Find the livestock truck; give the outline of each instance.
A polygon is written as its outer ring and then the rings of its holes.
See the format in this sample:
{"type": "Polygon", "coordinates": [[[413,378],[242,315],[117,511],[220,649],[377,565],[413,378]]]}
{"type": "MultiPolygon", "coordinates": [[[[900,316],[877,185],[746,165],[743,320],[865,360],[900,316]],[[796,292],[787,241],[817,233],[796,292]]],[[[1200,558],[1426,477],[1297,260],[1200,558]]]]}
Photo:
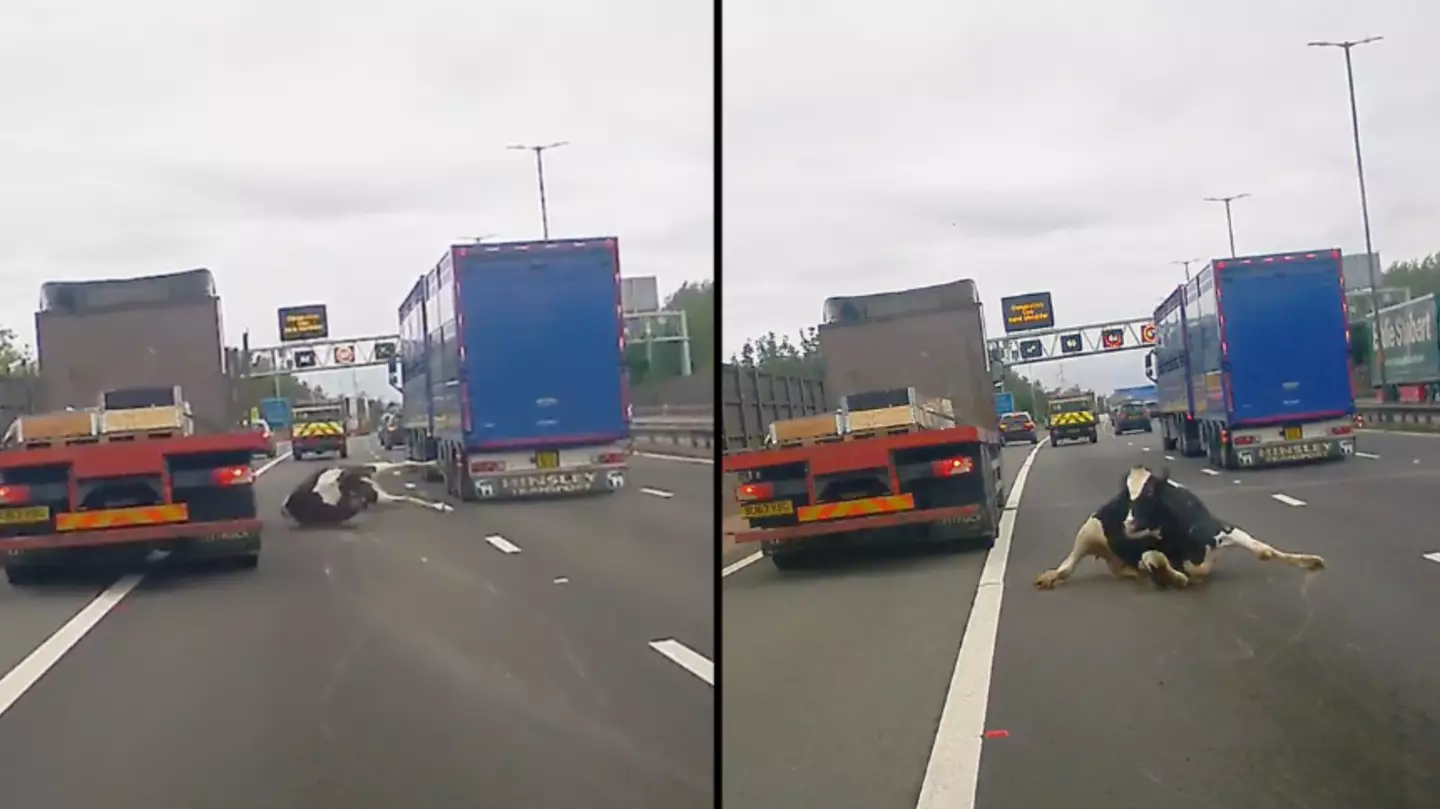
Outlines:
{"type": "Polygon", "coordinates": [[[449,493],[466,501],[613,492],[625,486],[631,443],[618,241],[611,237],[453,246],[415,285],[400,307],[402,415],[407,455],[413,460],[436,461],[449,493]]]}
{"type": "Polygon", "coordinates": [[[19,417],[0,440],[0,556],[11,584],[34,583],[54,568],[103,560],[143,558],[158,550],[182,557],[225,558],[247,569],[258,564],[262,525],[257,512],[251,458],[266,451],[265,435],[240,427],[222,341],[221,308],[211,272],[202,270],[127,279],[44,284],[36,323],[40,392],[45,412],[19,417]]]}
{"type": "Polygon", "coordinates": [[[750,527],[736,534],[736,543],[754,543],[781,570],[801,564],[816,550],[849,544],[901,541],[993,545],[1004,499],[993,377],[986,344],[983,308],[972,280],[962,280],[948,284],[865,296],[828,299],[818,335],[826,369],[826,390],[842,404],[837,412],[771,424],[766,447],[726,454],[723,469],[740,475],[734,494],[750,527]]]}
{"type": "Polygon", "coordinates": [[[1211,465],[1222,468],[1248,468],[1353,455],[1355,405],[1350,383],[1350,338],[1340,250],[1328,249],[1214,260],[1188,282],[1174,290],[1154,311],[1157,338],[1153,363],[1163,447],[1190,457],[1206,457],[1211,465]]]}

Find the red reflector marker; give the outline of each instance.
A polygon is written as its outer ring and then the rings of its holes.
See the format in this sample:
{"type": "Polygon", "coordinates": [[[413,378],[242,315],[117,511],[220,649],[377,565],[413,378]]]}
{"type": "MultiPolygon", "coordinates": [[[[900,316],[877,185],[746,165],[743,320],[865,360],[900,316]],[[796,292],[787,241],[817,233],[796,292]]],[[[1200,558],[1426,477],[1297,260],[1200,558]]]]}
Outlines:
{"type": "Polygon", "coordinates": [[[768,483],[746,483],[737,487],[735,491],[737,500],[761,500],[774,498],[774,488],[772,484],[768,483]]]}
{"type": "Polygon", "coordinates": [[[969,456],[941,460],[932,463],[932,471],[935,476],[946,477],[967,474],[973,470],[973,461],[969,456]]]}
{"type": "Polygon", "coordinates": [[[22,504],[28,502],[31,496],[30,488],[28,486],[15,484],[9,485],[0,485],[0,504],[22,504]]]}
{"type": "Polygon", "coordinates": [[[213,470],[212,479],[217,486],[226,486],[246,485],[254,483],[254,473],[249,465],[237,465],[224,467],[213,470]]]}

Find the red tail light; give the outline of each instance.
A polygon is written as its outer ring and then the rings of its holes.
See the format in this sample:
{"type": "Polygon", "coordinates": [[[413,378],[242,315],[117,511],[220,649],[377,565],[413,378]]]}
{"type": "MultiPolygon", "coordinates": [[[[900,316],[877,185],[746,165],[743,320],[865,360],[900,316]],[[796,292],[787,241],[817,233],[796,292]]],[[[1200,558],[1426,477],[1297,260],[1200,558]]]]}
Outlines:
{"type": "Polygon", "coordinates": [[[736,499],[741,501],[754,500],[766,500],[771,499],[775,496],[773,483],[745,483],[736,488],[735,493],[736,499]]]}
{"type": "Polygon", "coordinates": [[[1241,436],[1234,437],[1233,444],[1236,446],[1243,446],[1256,443],[1256,436],[1249,436],[1243,435],[1241,436]]]}
{"type": "Polygon", "coordinates": [[[219,486],[228,486],[249,485],[254,482],[254,473],[249,465],[237,465],[224,467],[213,470],[212,475],[213,482],[219,486]]]}
{"type": "Polygon", "coordinates": [[[492,460],[475,460],[470,463],[470,469],[472,473],[490,473],[503,471],[505,467],[504,461],[492,460]]]}
{"type": "Polygon", "coordinates": [[[931,466],[933,476],[946,477],[968,474],[973,470],[973,459],[968,456],[964,457],[952,458],[933,462],[931,466]]]}
{"type": "Polygon", "coordinates": [[[1032,421],[1026,421],[1024,424],[1024,430],[1033,430],[1035,427],[1035,423],[1032,421]]]}
{"type": "Polygon", "coordinates": [[[8,485],[0,485],[0,504],[9,505],[14,505],[23,504],[29,502],[31,497],[31,491],[29,486],[14,484],[8,485]]]}
{"type": "Polygon", "coordinates": [[[1342,436],[1353,434],[1354,428],[1346,425],[1332,427],[1330,431],[1332,435],[1342,436]]]}
{"type": "Polygon", "coordinates": [[[597,456],[597,463],[602,464],[616,464],[623,463],[626,459],[626,454],[622,452],[612,452],[608,453],[603,453],[597,456]]]}

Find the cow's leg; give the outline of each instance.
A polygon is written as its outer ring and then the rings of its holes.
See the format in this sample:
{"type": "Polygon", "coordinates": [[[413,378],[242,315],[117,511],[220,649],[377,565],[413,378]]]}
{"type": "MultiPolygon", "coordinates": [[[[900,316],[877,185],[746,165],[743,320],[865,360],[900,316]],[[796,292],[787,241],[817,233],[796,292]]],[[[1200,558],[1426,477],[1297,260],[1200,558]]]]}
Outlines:
{"type": "Polygon", "coordinates": [[[1201,583],[1212,574],[1215,557],[1218,551],[1218,547],[1211,547],[1206,549],[1203,561],[1197,564],[1188,560],[1184,561],[1182,565],[1183,571],[1193,583],[1201,583]]]}
{"type": "Polygon", "coordinates": [[[1293,553],[1280,550],[1255,538],[1239,527],[1233,527],[1220,533],[1216,538],[1221,547],[1234,545],[1245,548],[1261,561],[1275,561],[1313,571],[1324,569],[1325,561],[1320,555],[1293,553]]]}
{"type": "Polygon", "coordinates": [[[1162,578],[1170,585],[1179,588],[1186,587],[1189,583],[1189,579],[1186,574],[1174,569],[1169,560],[1163,552],[1154,549],[1145,551],[1140,560],[1140,569],[1162,578]]]}
{"type": "Polygon", "coordinates": [[[1118,577],[1133,577],[1137,575],[1136,570],[1125,565],[1110,549],[1099,520],[1092,515],[1081,527],[1077,533],[1074,544],[1070,553],[1057,568],[1043,572],[1036,579],[1035,586],[1042,589],[1052,588],[1070,576],[1079,562],[1088,557],[1095,557],[1105,561],[1112,573],[1118,577]]]}
{"type": "Polygon", "coordinates": [[[426,500],[407,495],[395,495],[388,492],[376,484],[374,480],[368,478],[364,479],[373,486],[377,496],[377,504],[388,504],[409,503],[429,509],[442,511],[446,510],[445,504],[426,500]]]}

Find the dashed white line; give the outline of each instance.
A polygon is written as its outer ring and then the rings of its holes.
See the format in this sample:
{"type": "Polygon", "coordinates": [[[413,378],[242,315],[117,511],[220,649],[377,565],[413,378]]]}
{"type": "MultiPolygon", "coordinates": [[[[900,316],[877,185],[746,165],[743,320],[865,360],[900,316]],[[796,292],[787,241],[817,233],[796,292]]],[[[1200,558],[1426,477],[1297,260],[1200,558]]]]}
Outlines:
{"type": "Polygon", "coordinates": [[[1426,559],[1433,562],[1440,563],[1440,552],[1435,552],[1422,555],[1422,558],[1426,559]]]}
{"type": "Polygon", "coordinates": [[[991,676],[1004,588],[1004,579],[1017,513],[1028,475],[1040,448],[1044,445],[1043,441],[1032,450],[1021,466],[1012,484],[995,543],[987,555],[949,685],[918,799],[917,809],[972,809],[975,805],[991,676]]]}
{"type": "Polygon", "coordinates": [[[674,497],[674,493],[663,490],[647,487],[643,487],[639,490],[643,493],[662,498],[668,499],[674,497]]]}
{"type": "Polygon", "coordinates": [[[1202,468],[1202,473],[1213,476],[1218,476],[1220,472],[1214,471],[1216,470],[1206,468],[1202,468]]]}
{"type": "Polygon", "coordinates": [[[714,665],[712,661],[672,638],[649,642],[649,647],[669,659],[703,681],[712,686],[714,685],[714,665]]]}
{"type": "Polygon", "coordinates": [[[1306,505],[1305,501],[1280,493],[1275,493],[1271,495],[1273,499],[1290,506],[1295,507],[1304,506],[1306,505]]]}
{"type": "Polygon", "coordinates": [[[1142,452],[1150,452],[1152,448],[1148,447],[1143,447],[1141,448],[1142,452]]]}
{"type": "Polygon", "coordinates": [[[1380,459],[1380,456],[1377,454],[1366,452],[1361,451],[1357,451],[1353,454],[1357,457],[1369,459],[1380,459]]]}
{"type": "Polygon", "coordinates": [[[485,536],[485,541],[500,551],[507,554],[515,554],[521,552],[521,548],[499,534],[485,536]]]}
{"type": "Polygon", "coordinates": [[[1164,458],[1168,461],[1174,461],[1175,457],[1171,455],[1165,455],[1164,458]]]}

